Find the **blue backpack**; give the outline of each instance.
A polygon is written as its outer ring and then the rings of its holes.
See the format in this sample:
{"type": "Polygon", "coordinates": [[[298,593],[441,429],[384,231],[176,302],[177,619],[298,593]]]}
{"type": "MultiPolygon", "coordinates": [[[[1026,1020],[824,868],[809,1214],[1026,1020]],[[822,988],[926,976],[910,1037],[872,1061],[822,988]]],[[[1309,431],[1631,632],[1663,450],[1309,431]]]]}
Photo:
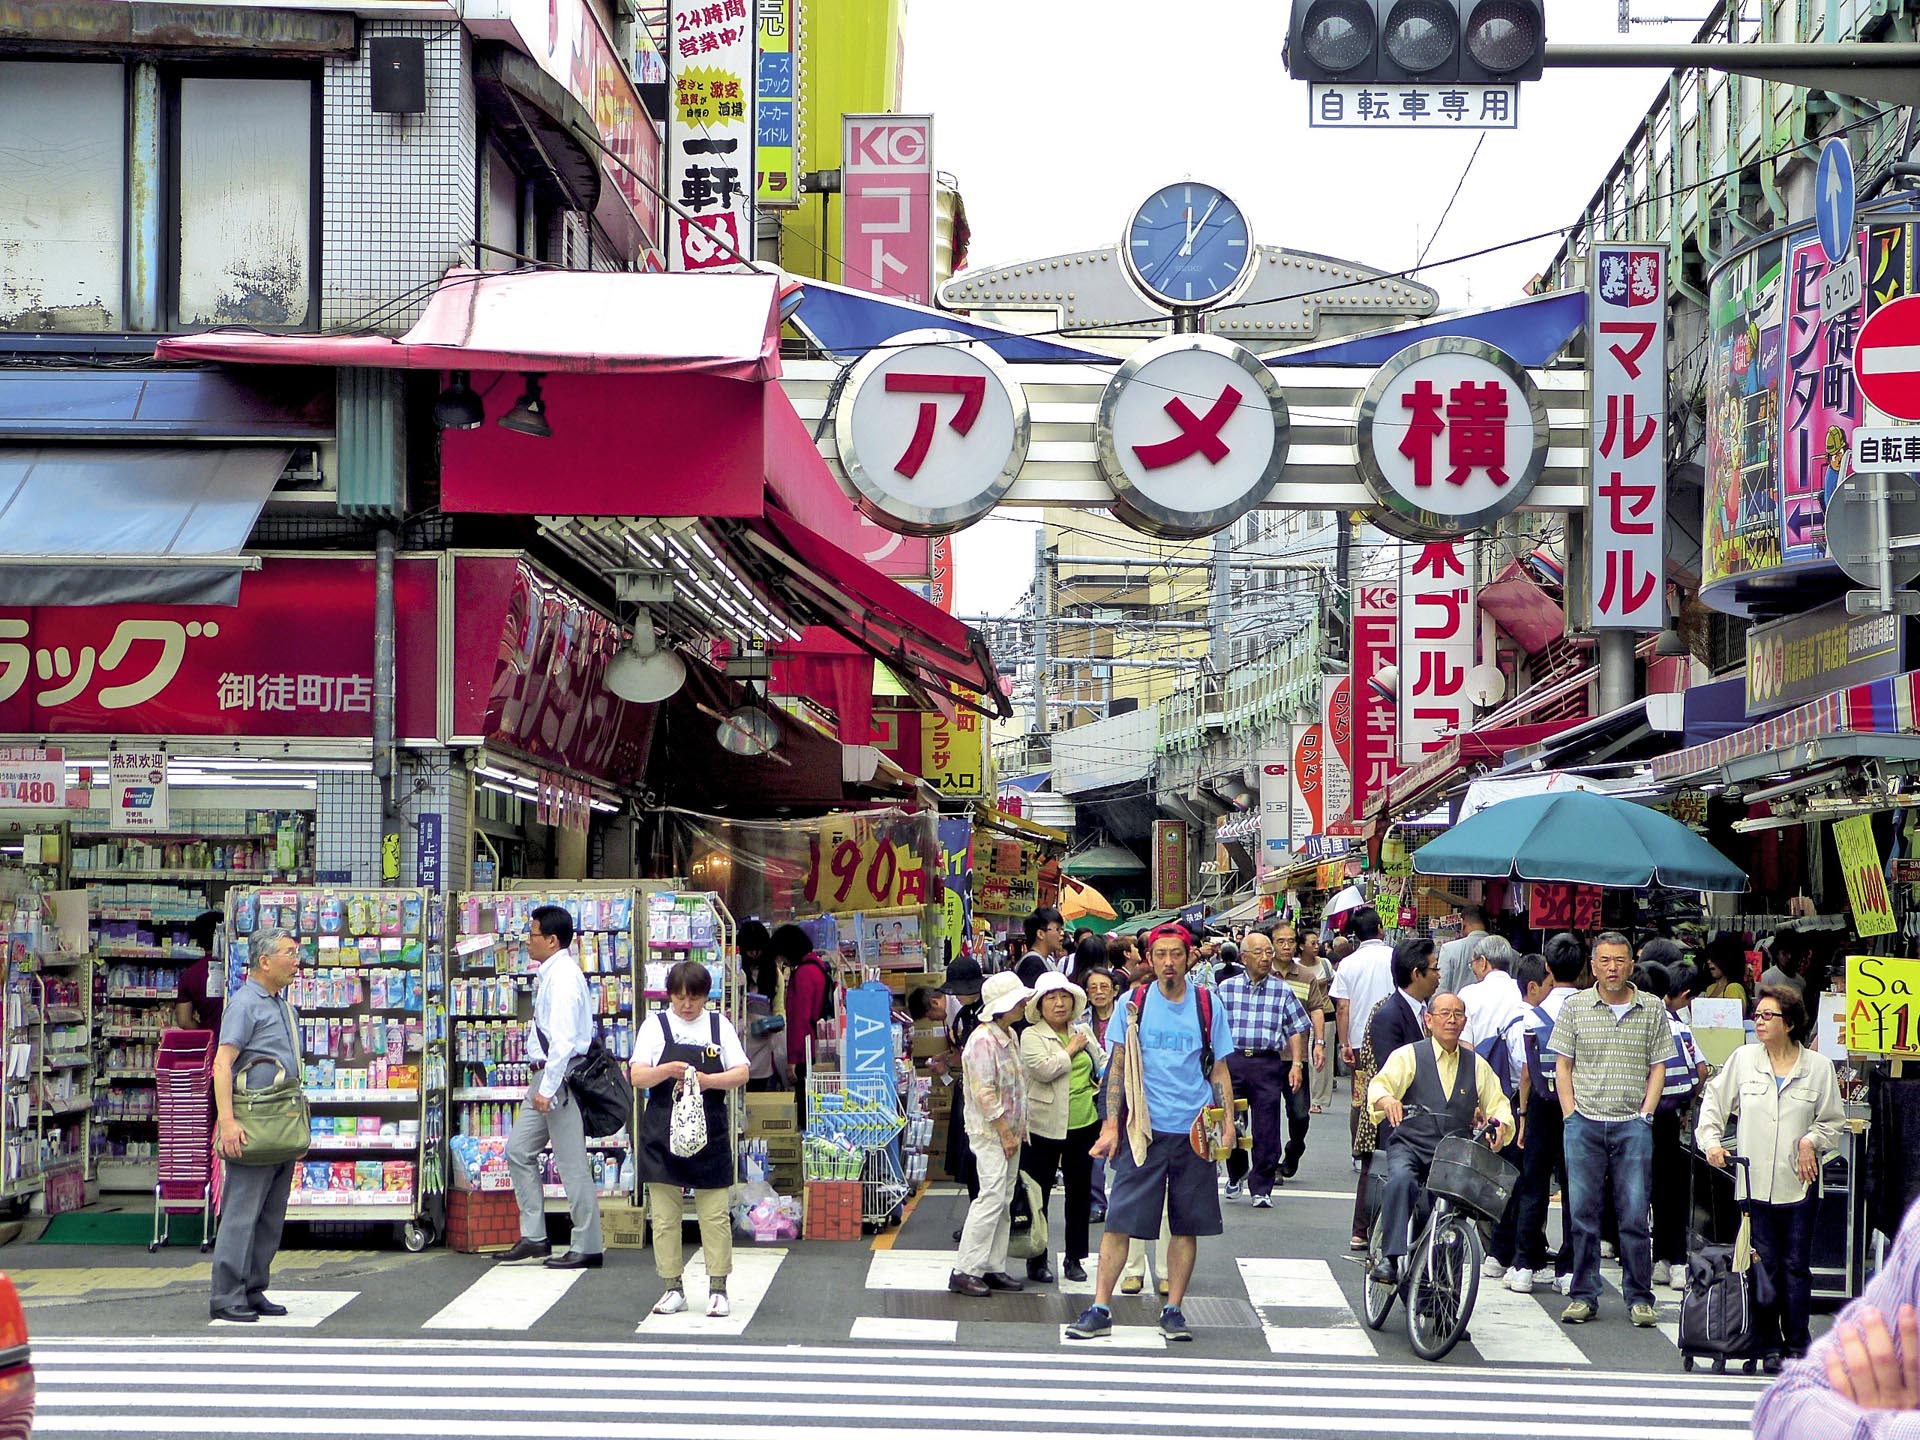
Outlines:
{"type": "Polygon", "coordinates": [[[1690,1103],[1698,1086],[1698,1075],[1694,1065],[1689,1063],[1676,1034],[1674,1038],[1676,1051],[1665,1060],[1666,1072],[1663,1088],[1657,1107],[1657,1113],[1671,1113],[1683,1109],[1690,1103]]]}
{"type": "Polygon", "coordinates": [[[1474,1047],[1476,1052],[1494,1071],[1504,1091],[1511,1100],[1517,1093],[1517,1085],[1512,1078],[1510,1065],[1508,1040],[1514,1026],[1526,1018],[1523,1014],[1510,1021],[1506,1027],[1492,1035],[1486,1037],[1474,1047]]]}

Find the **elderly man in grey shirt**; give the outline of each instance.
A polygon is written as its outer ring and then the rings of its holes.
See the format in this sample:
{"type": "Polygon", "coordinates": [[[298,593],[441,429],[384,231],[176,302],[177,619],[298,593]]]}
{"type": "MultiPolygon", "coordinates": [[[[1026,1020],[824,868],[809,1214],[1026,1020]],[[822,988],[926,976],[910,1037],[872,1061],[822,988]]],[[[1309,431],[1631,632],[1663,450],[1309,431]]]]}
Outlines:
{"type": "Polygon", "coordinates": [[[297,1079],[302,1073],[297,1044],[298,1021],[282,993],[292,983],[300,963],[300,943],[289,931],[271,930],[253,936],[247,978],[225,1006],[212,1074],[217,1119],[216,1148],[226,1161],[220,1228],[217,1234],[212,1272],[211,1315],[216,1320],[253,1323],[262,1315],[286,1315],[286,1308],[267,1299],[270,1265],[281,1241],[296,1160],[258,1166],[239,1163],[248,1138],[233,1109],[235,1066],[251,1083],[271,1083],[278,1069],[297,1079]]]}
{"type": "Polygon", "coordinates": [[[1460,938],[1447,942],[1438,949],[1438,961],[1440,969],[1439,993],[1460,994],[1475,981],[1470,969],[1475,944],[1487,934],[1486,912],[1480,904],[1470,903],[1459,907],[1465,933],[1460,938]]]}

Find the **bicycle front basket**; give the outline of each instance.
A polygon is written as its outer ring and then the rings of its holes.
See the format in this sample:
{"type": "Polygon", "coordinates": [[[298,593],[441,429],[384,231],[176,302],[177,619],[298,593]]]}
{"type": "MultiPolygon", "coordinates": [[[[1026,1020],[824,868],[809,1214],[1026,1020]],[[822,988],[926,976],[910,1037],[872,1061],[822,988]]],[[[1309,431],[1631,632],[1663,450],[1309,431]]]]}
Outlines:
{"type": "Polygon", "coordinates": [[[1443,1196],[1482,1219],[1496,1222],[1503,1215],[1518,1179],[1518,1169],[1497,1154],[1466,1137],[1452,1136],[1439,1142],[1426,1186],[1431,1194],[1443,1196]]]}

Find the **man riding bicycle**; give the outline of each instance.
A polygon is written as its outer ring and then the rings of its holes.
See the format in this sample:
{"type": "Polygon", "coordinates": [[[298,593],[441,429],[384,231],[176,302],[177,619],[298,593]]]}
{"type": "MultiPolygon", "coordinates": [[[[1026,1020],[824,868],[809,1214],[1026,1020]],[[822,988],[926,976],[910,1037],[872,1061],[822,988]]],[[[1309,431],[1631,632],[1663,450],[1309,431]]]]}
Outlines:
{"type": "Polygon", "coordinates": [[[1434,995],[1427,1014],[1428,1039],[1396,1049],[1375,1075],[1368,1089],[1369,1108],[1381,1130],[1373,1176],[1381,1188],[1382,1250],[1371,1273],[1375,1281],[1386,1286],[1399,1283],[1399,1263],[1409,1254],[1411,1222],[1422,1204],[1427,1179],[1439,1142],[1450,1136],[1468,1136],[1489,1122],[1498,1124],[1497,1149],[1510,1143],[1515,1129],[1511,1108],[1498,1074],[1486,1060],[1460,1044],[1467,1017],[1465,1002],[1456,993],[1434,995]]]}

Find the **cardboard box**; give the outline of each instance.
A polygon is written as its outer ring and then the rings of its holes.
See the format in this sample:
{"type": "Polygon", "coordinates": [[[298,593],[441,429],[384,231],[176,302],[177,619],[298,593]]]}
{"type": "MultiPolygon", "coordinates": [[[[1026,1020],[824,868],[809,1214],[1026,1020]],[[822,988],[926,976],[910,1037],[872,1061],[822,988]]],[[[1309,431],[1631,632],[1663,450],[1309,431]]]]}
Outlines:
{"type": "Polygon", "coordinates": [[[638,1249],[646,1247],[648,1234],[648,1224],[644,1207],[624,1201],[616,1201],[603,1198],[599,1203],[603,1242],[608,1249],[638,1249]]]}
{"type": "Polygon", "coordinates": [[[750,1138],[799,1132],[798,1111],[794,1095],[789,1092],[759,1092],[745,1095],[745,1132],[750,1138]]]}
{"type": "Polygon", "coordinates": [[[912,1057],[917,1061],[946,1055],[950,1047],[949,1039],[943,1026],[916,1026],[912,1035],[912,1057]]]}

